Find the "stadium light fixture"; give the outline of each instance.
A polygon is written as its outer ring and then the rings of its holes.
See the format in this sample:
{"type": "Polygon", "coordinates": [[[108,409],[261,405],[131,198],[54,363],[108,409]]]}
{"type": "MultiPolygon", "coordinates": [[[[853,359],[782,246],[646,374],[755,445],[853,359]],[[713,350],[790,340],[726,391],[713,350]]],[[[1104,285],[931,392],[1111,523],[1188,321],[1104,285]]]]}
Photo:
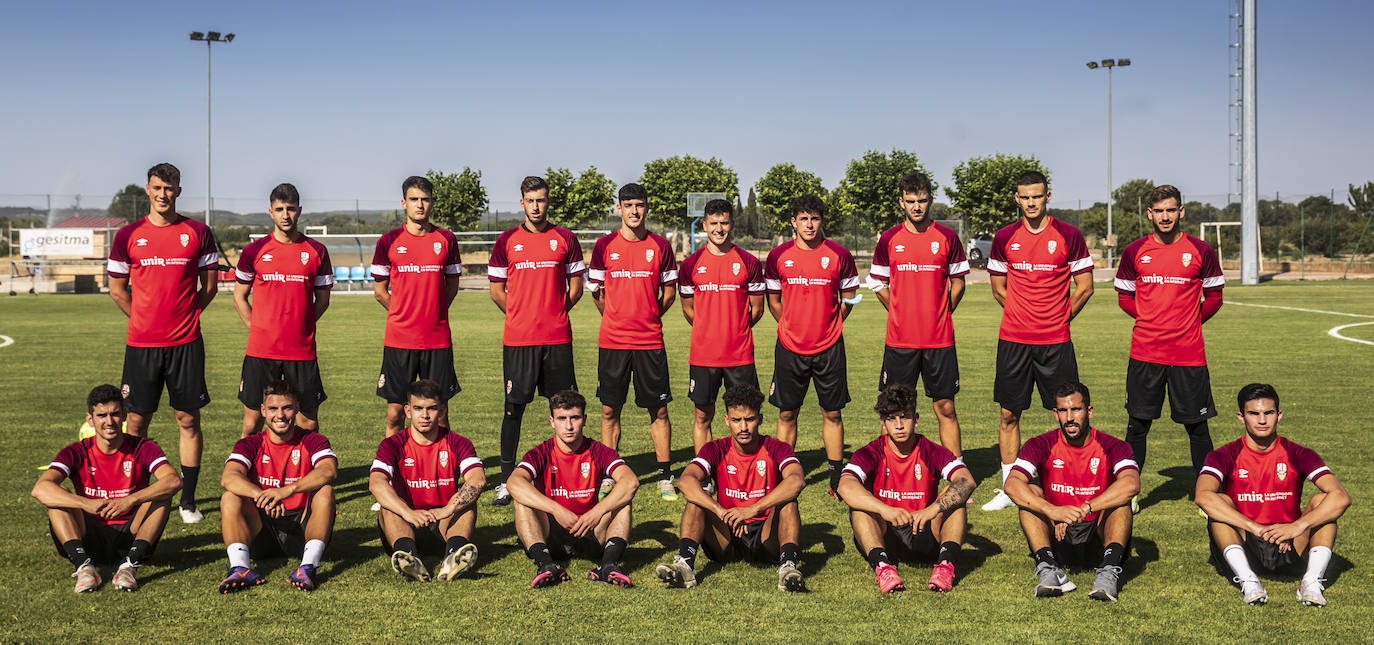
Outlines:
{"type": "Polygon", "coordinates": [[[205,177],[206,193],[205,224],[211,227],[212,221],[211,164],[211,44],[217,42],[228,43],[234,41],[235,33],[222,34],[213,30],[206,32],[192,31],[189,37],[191,41],[204,41],[207,47],[207,93],[206,114],[207,118],[206,139],[206,173],[205,177]]]}
{"type": "Polygon", "coordinates": [[[1086,66],[1090,69],[1105,68],[1107,72],[1107,186],[1107,268],[1112,268],[1115,243],[1113,230],[1112,137],[1112,97],[1111,74],[1113,67],[1128,67],[1131,63],[1129,58],[1111,59],[1103,59],[1099,62],[1089,61],[1086,66]]]}
{"type": "MultiPolygon", "coordinates": [[[[1094,61],[1090,61],[1085,64],[1090,69],[1095,69],[1099,67],[1098,63],[1094,61]]],[[[197,39],[194,36],[193,34],[193,39],[197,39]]]]}

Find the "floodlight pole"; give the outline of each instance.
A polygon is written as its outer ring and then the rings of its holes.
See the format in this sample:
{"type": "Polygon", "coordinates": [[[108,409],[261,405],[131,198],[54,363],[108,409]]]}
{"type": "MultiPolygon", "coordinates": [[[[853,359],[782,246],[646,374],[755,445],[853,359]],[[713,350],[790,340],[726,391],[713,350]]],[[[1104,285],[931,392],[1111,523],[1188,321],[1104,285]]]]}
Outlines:
{"type": "Polygon", "coordinates": [[[1242,284],[1253,285],[1259,282],[1259,256],[1258,197],[1257,176],[1256,35],[1256,0],[1245,0],[1242,21],[1243,41],[1242,48],[1242,135],[1241,274],[1242,284]]]}
{"type": "Polygon", "coordinates": [[[1104,59],[1099,62],[1091,61],[1086,64],[1089,69],[1105,68],[1107,72],[1107,162],[1106,166],[1107,176],[1107,268],[1112,268],[1113,264],[1114,236],[1113,221],[1112,139],[1112,71],[1115,66],[1129,66],[1132,62],[1127,58],[1120,59],[1104,59]]]}
{"type": "Polygon", "coordinates": [[[228,43],[233,41],[235,34],[231,33],[224,35],[222,39],[220,32],[209,31],[204,33],[200,32],[191,32],[189,40],[198,41],[204,41],[207,47],[207,86],[206,119],[207,123],[206,132],[206,172],[205,176],[206,194],[205,223],[208,228],[212,226],[211,154],[211,47],[214,42],[228,43]]]}

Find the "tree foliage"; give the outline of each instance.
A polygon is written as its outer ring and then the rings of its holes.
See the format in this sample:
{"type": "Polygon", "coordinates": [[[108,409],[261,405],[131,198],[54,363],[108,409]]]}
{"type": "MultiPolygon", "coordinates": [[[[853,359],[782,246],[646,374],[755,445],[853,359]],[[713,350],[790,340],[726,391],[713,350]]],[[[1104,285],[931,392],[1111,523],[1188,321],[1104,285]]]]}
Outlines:
{"type": "Polygon", "coordinates": [[[780,163],[770,168],[756,183],[751,189],[751,195],[757,194],[758,213],[767,229],[775,234],[790,231],[791,202],[796,198],[806,194],[813,194],[825,200],[828,195],[822,185],[820,177],[811,172],[797,169],[793,163],[780,163]]]}
{"type": "Polygon", "coordinates": [[[746,220],[749,224],[749,230],[751,234],[757,237],[765,234],[765,227],[761,226],[759,208],[756,193],[753,187],[750,187],[747,201],[745,205],[746,220]]]}
{"type": "MultiPolygon", "coordinates": [[[[848,163],[844,176],[831,194],[827,205],[832,214],[827,230],[880,231],[900,221],[903,215],[899,205],[898,185],[901,176],[917,170],[930,175],[914,153],[894,148],[889,154],[871,150],[848,163]]],[[[932,179],[933,188],[939,189],[932,179]]]]}
{"type": "Polygon", "coordinates": [[[1039,171],[1049,178],[1051,173],[1033,156],[1028,157],[999,153],[986,157],[973,157],[957,164],[953,170],[954,188],[945,189],[955,211],[961,214],[968,222],[970,234],[992,233],[1017,219],[1019,213],[1014,199],[1016,178],[1024,172],[1031,170],[1039,171]]]}
{"type": "Polygon", "coordinates": [[[430,219],[437,225],[456,231],[474,230],[488,207],[488,198],[486,190],[481,183],[481,172],[465,167],[460,173],[454,174],[441,172],[431,169],[425,175],[434,185],[434,204],[430,219]]]}
{"type": "Polygon", "coordinates": [[[549,186],[549,199],[548,214],[550,221],[561,226],[575,228],[603,221],[614,203],[616,186],[611,180],[592,166],[575,176],[566,168],[548,168],[544,177],[549,186]]]}
{"type": "Polygon", "coordinates": [[[690,224],[686,212],[686,194],[692,192],[724,192],[731,201],[739,194],[737,173],[717,158],[702,160],[688,155],[657,159],[646,163],[639,182],[646,188],[650,210],[649,217],[668,226],[683,226],[690,224]]]}
{"type": "Polygon", "coordinates": [[[1374,211],[1374,182],[1368,182],[1362,186],[1358,187],[1353,184],[1348,184],[1348,202],[1358,216],[1366,216],[1372,211],[1374,211]]]}
{"type": "Polygon", "coordinates": [[[113,197],[107,211],[109,217],[124,219],[131,222],[137,220],[150,212],[150,204],[144,187],[132,183],[127,185],[113,197]]]}

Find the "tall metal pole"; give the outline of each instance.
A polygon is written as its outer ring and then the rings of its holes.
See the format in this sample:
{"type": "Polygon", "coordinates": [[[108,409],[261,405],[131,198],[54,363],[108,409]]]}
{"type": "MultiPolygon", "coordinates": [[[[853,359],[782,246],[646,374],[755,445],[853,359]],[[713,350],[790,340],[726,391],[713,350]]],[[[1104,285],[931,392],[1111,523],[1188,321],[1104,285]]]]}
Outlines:
{"type": "Polygon", "coordinates": [[[1112,168],[1112,67],[1108,66],[1107,71],[1108,82],[1107,101],[1107,229],[1108,244],[1107,249],[1107,268],[1113,268],[1113,253],[1115,244],[1113,222],[1113,197],[1112,168]]]}
{"type": "Polygon", "coordinates": [[[1242,74],[1243,96],[1242,147],[1242,199],[1241,272],[1242,284],[1251,285],[1259,283],[1258,230],[1257,141],[1256,70],[1256,0],[1245,0],[1243,14],[1243,69],[1242,74]]]}
{"type": "Polygon", "coordinates": [[[212,203],[211,190],[211,71],[211,59],[212,41],[207,39],[206,43],[207,49],[207,104],[206,153],[206,197],[205,222],[207,227],[212,227],[211,207],[212,203]]]}

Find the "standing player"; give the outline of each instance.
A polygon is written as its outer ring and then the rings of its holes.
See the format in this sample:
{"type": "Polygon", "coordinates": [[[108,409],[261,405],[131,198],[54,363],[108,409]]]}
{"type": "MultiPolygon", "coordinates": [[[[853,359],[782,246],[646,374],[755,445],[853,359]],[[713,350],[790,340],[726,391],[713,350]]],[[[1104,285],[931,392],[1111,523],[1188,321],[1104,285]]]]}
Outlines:
{"type": "Polygon", "coordinates": [[[222,535],[226,546],[230,568],[228,576],[218,585],[221,593],[235,592],[265,582],[265,577],[252,569],[250,559],[285,556],[301,558],[300,565],[287,580],[302,591],[314,590],[316,572],[332,532],[336,506],[332,486],[338,471],[337,458],[328,439],[318,432],[305,430],[296,424],[299,395],[287,381],[273,381],[263,389],[260,410],[268,430],[238,440],[226,461],[221,482],[222,535]]]}
{"type": "MultiPolygon", "coordinates": [[[[1051,195],[1046,177],[1038,171],[1026,171],[1016,180],[1015,195],[1022,219],[1001,229],[994,237],[987,268],[994,297],[1003,310],[998,342],[994,398],[1001,407],[998,438],[1003,482],[1007,480],[1020,447],[1020,417],[1030,407],[1032,386],[1038,389],[1044,409],[1054,409],[1054,399],[1050,392],[1059,383],[1078,380],[1078,373],[1069,324],[1091,298],[1093,263],[1080,230],[1047,214],[1051,195]]],[[[1015,504],[1001,489],[982,508],[987,511],[1005,509],[1015,504]]]]}
{"type": "Polygon", "coordinates": [[[786,591],[805,591],[804,578],[798,568],[800,521],[797,498],[805,484],[803,471],[789,444],[761,434],[763,395],[756,388],[747,384],[728,387],[722,399],[726,408],[725,419],[732,436],[707,442],[683,472],[681,483],[687,502],[681,521],[679,552],[672,562],[658,565],[656,574],[668,587],[695,587],[694,563],[699,546],[704,546],[709,557],[718,562],[745,559],[761,562],[778,562],[778,589],[786,591]],[[717,493],[714,498],[704,489],[703,480],[713,480],[717,493]]]}
{"type": "Polygon", "coordinates": [[[1093,412],[1087,387],[1073,380],[1059,385],[1052,393],[1055,403],[1054,413],[1060,428],[1030,439],[1022,448],[1010,477],[1006,480],[1007,492],[1020,508],[1020,523],[1037,567],[1036,597],[1055,596],[1077,589],[1060,567],[1060,559],[1090,562],[1094,552],[1102,555],[1089,596],[1096,600],[1117,601],[1122,563],[1129,549],[1133,519],[1128,502],[1140,491],[1139,470],[1126,443],[1089,425],[1093,412]]]}
{"type": "Polygon", "coordinates": [[[953,587],[955,566],[967,528],[966,502],[977,484],[959,456],[915,432],[919,417],[915,409],[917,396],[913,386],[901,382],[884,388],[874,405],[881,422],[881,436],[853,454],[840,480],[839,493],[851,509],[850,517],[856,546],[874,570],[878,586],[885,594],[906,589],[892,559],[934,562],[927,588],[944,593],[953,587]],[[942,478],[950,483],[936,496],[936,486],[942,478]]]}
{"type": "MultiPolygon", "coordinates": [[[[671,426],[666,405],[672,400],[661,318],[676,298],[677,266],[675,255],[666,239],[646,229],[648,209],[645,187],[632,183],[620,188],[617,209],[622,218],[622,228],[599,239],[593,248],[587,282],[602,318],[600,327],[597,396],[602,403],[601,442],[613,450],[618,450],[621,431],[621,414],[633,375],[636,406],[647,410],[657,463],[658,493],[662,500],[678,500],[671,472],[671,426]]],[[[612,483],[604,480],[602,493],[612,483]]]]}
{"type": "Polygon", "coordinates": [[[822,416],[822,432],[829,473],[829,490],[834,496],[843,465],[844,437],[842,410],[850,400],[847,382],[847,362],[842,334],[843,322],[859,299],[856,295],[859,279],[851,253],[838,243],[826,239],[823,230],[826,205],[815,195],[804,195],[793,200],[790,222],[796,238],[773,249],[764,264],[770,311],[778,323],[774,373],[768,401],[780,409],[777,424],[777,438],[795,448],[797,437],[797,416],[810,384],[814,380],[822,416]]]}
{"type": "Polygon", "coordinates": [[[905,215],[904,221],[882,233],[874,253],[870,276],[880,284],[874,285],[875,295],[888,311],[885,348],[879,383],[879,391],[894,383],[905,383],[915,389],[918,379],[924,381],[926,395],[932,399],[938,423],[940,443],[957,457],[962,455],[960,429],[953,398],[959,389],[959,370],[951,315],[963,297],[969,266],[956,232],[931,220],[932,184],[924,173],[917,171],[904,176],[899,180],[900,195],[899,204],[905,215]]]}
{"type": "Polygon", "coordinates": [[[330,304],[330,289],[335,282],[328,252],[324,245],[305,236],[298,227],[301,209],[299,192],[292,184],[282,183],[269,194],[270,216],[274,225],[272,233],[246,245],[239,258],[233,296],[235,309],[249,331],[238,396],[244,406],[242,436],[246,437],[263,429],[262,392],[269,384],[283,380],[291,384],[299,399],[299,428],[308,432],[318,430],[318,407],[326,398],[318,365],[315,339],[316,323],[330,304]]]}
{"type": "Polygon", "coordinates": [[[88,394],[86,422],[96,430],[94,435],[63,448],[32,488],[32,496],[46,507],[52,537],[57,550],[75,566],[76,593],[95,591],[103,581],[92,562],[108,563],[124,557],[111,582],[116,589],[131,591],[137,590],[136,571],[152,554],[169,517],[171,497],[181,487],[181,481],[156,443],[145,438],[126,434],[121,429],[126,415],[125,402],[120,390],[111,385],[99,385],[88,394]],[[71,477],[73,493],[60,484],[71,477]]]}
{"type": "Polygon", "coordinates": [[[214,299],[218,288],[216,243],[208,226],[176,213],[176,200],[181,191],[179,170],[169,163],[159,163],[148,170],[145,190],[150,202],[149,215],[118,230],[112,242],[107,266],[110,296],[129,320],[122,384],[128,410],[127,433],[146,438],[151,418],[158,408],[164,382],[179,430],[179,454],[183,483],[179,514],[184,523],[195,523],[204,519],[195,502],[203,445],[200,410],[211,401],[205,383],[205,356],[199,321],[200,312],[214,299]]]}
{"type": "Polygon", "coordinates": [[[446,397],[442,385],[424,378],[408,385],[405,412],[410,421],[410,428],[382,440],[370,470],[369,489],[380,505],[378,527],[384,551],[390,554],[393,569],[407,578],[427,583],[431,578],[419,555],[442,548],[445,554],[438,575],[439,580],[450,581],[474,567],[478,548],[471,542],[476,524],[476,502],[486,483],[484,472],[471,441],[440,423],[447,415],[446,397]]]}
{"type": "Polygon", "coordinates": [[[678,285],[683,314],[692,327],[689,357],[689,396],[695,407],[693,430],[694,453],[712,439],[711,428],[716,399],[723,383],[727,387],[746,384],[758,389],[752,328],[764,314],[765,285],[761,263],[755,256],[736,246],[732,240],[733,210],[729,200],[714,199],[705,204],[703,225],[708,244],[682,261],[678,285]]]}
{"type": "MultiPolygon", "coordinates": [[[[445,402],[461,390],[454,371],[448,310],[457,293],[462,269],[458,246],[451,231],[436,227],[429,217],[434,205],[433,184],[426,177],[410,176],[402,184],[406,221],[403,226],[385,234],[378,240],[371,268],[376,299],[387,311],[382,365],[376,394],[387,401],[386,437],[396,435],[404,429],[403,406],[407,400],[407,385],[417,379],[429,379],[439,384],[445,402]]],[[[439,419],[439,425],[448,428],[447,415],[439,419]]]]}
{"type": "Polygon", "coordinates": [[[512,501],[505,482],[514,470],[525,406],[533,400],[536,389],[544,397],[565,389],[577,390],[573,360],[569,311],[582,296],[585,270],[580,244],[572,232],[547,221],[548,185],[542,178],[531,176],[524,179],[520,185],[525,221],[502,234],[495,242],[488,266],[491,299],[505,314],[503,337],[503,367],[506,390],[505,412],[501,428],[500,458],[502,483],[497,486],[493,505],[506,505],[512,501]]]}
{"type": "Polygon", "coordinates": [[[526,452],[510,480],[509,489],[515,500],[514,519],[518,540],[538,569],[530,587],[538,588],[554,585],[569,578],[564,568],[554,560],[565,560],[576,554],[600,562],[589,571],[589,579],[623,587],[632,587],[631,579],[619,568],[632,522],[631,502],[639,484],[635,474],[613,449],[584,436],[586,400],[576,391],[564,390],[549,397],[550,421],[555,436],[526,452]],[[611,477],[615,485],[605,497],[598,500],[598,480],[605,477],[611,477]]]}
{"type": "Polygon", "coordinates": [[[1147,215],[1153,226],[1153,232],[1127,246],[1121,254],[1115,281],[1120,307],[1135,320],[1126,377],[1126,408],[1130,419],[1125,437],[1142,469],[1146,460],[1147,436],[1153,420],[1160,416],[1167,386],[1172,421],[1183,425],[1188,436],[1194,473],[1199,473],[1213,445],[1206,420],[1216,415],[1212,394],[1201,326],[1221,308],[1224,279],[1216,252],[1204,241],[1185,233],[1180,226],[1185,214],[1179,190],[1170,184],[1156,187],[1149,194],[1147,215]]]}
{"type": "Polygon", "coordinates": [[[1250,565],[1269,571],[1297,573],[1305,556],[1307,562],[1296,595],[1307,606],[1325,606],[1324,577],[1337,533],[1336,521],[1350,505],[1349,494],[1316,452],[1278,435],[1278,426],[1283,417],[1277,393],[1271,385],[1254,383],[1242,387],[1237,398],[1239,419],[1244,425],[1244,436],[1208,454],[1195,487],[1195,502],[1208,515],[1213,555],[1218,553],[1235,574],[1234,581],[1240,584],[1245,604],[1264,604],[1269,597],[1250,565]],[[1319,490],[1304,507],[1301,503],[1303,484],[1311,480],[1319,490]]]}

